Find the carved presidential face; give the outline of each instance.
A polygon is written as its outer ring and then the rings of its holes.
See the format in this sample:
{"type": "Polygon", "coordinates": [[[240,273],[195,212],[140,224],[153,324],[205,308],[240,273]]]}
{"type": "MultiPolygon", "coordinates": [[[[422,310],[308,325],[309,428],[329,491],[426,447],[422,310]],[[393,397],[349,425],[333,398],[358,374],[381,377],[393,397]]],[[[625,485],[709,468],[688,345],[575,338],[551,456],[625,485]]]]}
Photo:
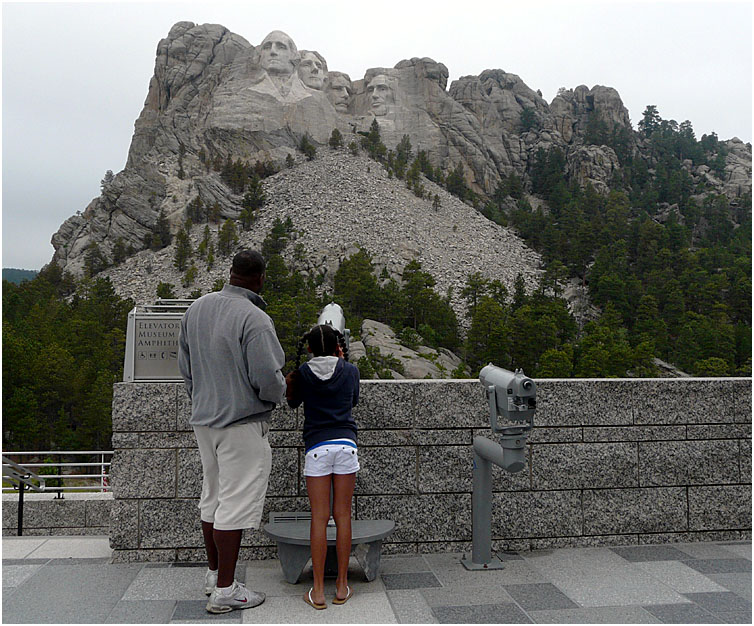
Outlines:
{"type": "Polygon", "coordinates": [[[382,74],[374,77],[369,83],[367,90],[368,95],[370,99],[370,110],[377,116],[382,116],[387,114],[392,104],[394,104],[394,96],[386,75],[382,74]]]}
{"type": "Polygon", "coordinates": [[[326,67],[322,59],[316,54],[310,51],[306,51],[301,53],[301,59],[298,70],[300,78],[305,85],[313,89],[320,90],[323,88],[326,71],[326,67]]]}
{"type": "Polygon", "coordinates": [[[290,37],[280,31],[273,31],[265,38],[260,46],[260,66],[271,74],[277,74],[288,75],[292,74],[295,68],[295,61],[298,57],[298,53],[290,37]]]}
{"type": "Polygon", "coordinates": [[[328,77],[327,94],[328,98],[338,112],[346,113],[348,109],[352,86],[350,80],[343,74],[330,73],[328,77]]]}

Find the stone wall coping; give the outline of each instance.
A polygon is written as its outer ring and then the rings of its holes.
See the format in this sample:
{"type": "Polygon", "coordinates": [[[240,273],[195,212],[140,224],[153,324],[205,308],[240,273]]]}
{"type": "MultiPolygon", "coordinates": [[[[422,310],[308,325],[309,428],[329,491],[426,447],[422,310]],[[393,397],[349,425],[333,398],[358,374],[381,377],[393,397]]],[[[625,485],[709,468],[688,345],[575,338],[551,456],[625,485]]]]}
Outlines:
{"type": "MultiPolygon", "coordinates": [[[[32,493],[26,492],[24,495],[24,501],[41,501],[54,500],[59,502],[69,500],[81,501],[82,500],[108,500],[110,501],[114,499],[112,492],[74,493],[65,493],[64,498],[56,498],[54,493],[32,493]]],[[[12,493],[2,493],[2,501],[9,501],[16,502],[19,498],[18,492],[12,493]]]]}

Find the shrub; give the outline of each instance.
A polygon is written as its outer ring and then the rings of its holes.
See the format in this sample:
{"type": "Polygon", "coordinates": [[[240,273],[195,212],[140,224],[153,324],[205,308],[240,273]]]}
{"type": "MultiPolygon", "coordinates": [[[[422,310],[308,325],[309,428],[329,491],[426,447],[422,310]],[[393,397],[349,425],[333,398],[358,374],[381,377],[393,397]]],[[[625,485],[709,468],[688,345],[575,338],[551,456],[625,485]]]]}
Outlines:
{"type": "Polygon", "coordinates": [[[163,299],[172,299],[176,298],[173,285],[169,283],[164,282],[160,282],[157,287],[156,292],[157,297],[163,299]]]}

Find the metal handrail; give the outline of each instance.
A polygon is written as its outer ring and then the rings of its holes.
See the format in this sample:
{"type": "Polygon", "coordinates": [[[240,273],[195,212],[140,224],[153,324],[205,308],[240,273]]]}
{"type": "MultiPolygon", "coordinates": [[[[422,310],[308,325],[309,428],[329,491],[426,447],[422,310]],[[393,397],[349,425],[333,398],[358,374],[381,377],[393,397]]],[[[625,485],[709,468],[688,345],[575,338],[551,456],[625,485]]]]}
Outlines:
{"type": "Polygon", "coordinates": [[[24,467],[98,467],[102,465],[108,466],[112,464],[109,462],[80,463],[24,463],[24,467]]]}
{"type": "MultiPolygon", "coordinates": [[[[112,463],[105,457],[112,457],[113,451],[57,451],[32,451],[6,452],[3,456],[4,461],[9,456],[54,456],[58,458],[58,462],[42,462],[24,463],[23,467],[8,459],[9,463],[13,463],[22,469],[27,468],[57,468],[57,473],[53,475],[45,474],[45,478],[49,481],[53,480],[60,481],[59,486],[46,485],[40,491],[56,493],[58,498],[63,498],[63,493],[67,491],[91,491],[110,492],[111,488],[109,482],[109,469],[112,463]],[[94,462],[62,462],[63,457],[80,456],[92,456],[98,454],[101,460],[94,462]],[[67,485],[62,481],[69,481],[75,479],[99,479],[99,484],[80,486],[67,485]],[[100,473],[62,473],[62,468],[96,468],[100,468],[100,473]]],[[[1,492],[6,493],[14,491],[14,487],[3,487],[1,492]]]]}
{"type": "Polygon", "coordinates": [[[112,454],[112,451],[104,451],[100,450],[90,451],[82,451],[52,450],[46,451],[8,451],[4,452],[4,455],[82,455],[105,454],[112,454]]]}
{"type": "Polygon", "coordinates": [[[45,491],[45,479],[2,455],[3,473],[3,477],[15,483],[16,487],[8,488],[12,492],[24,485],[24,490],[29,489],[40,492],[45,491]],[[39,484],[35,485],[32,481],[36,480],[39,484]]]}
{"type": "Polygon", "coordinates": [[[23,501],[24,492],[28,489],[44,492],[45,488],[45,480],[36,474],[2,455],[3,471],[3,477],[6,478],[15,485],[19,495],[17,514],[17,536],[23,536],[23,501]],[[35,486],[34,481],[35,479],[39,484],[35,486]]]}

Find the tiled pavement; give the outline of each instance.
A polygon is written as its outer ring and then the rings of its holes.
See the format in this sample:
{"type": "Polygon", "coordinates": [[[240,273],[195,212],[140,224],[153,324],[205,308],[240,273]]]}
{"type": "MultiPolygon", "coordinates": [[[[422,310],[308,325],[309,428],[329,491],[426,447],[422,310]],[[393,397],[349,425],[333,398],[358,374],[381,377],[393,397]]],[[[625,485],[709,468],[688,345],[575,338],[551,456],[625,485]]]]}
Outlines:
{"type": "MultiPolygon", "coordinates": [[[[717,542],[647,546],[558,549],[498,555],[506,562],[504,570],[466,571],[457,553],[383,557],[381,574],[374,582],[365,582],[356,562],[352,561],[351,582],[356,594],[347,604],[316,612],[301,600],[311,578],[310,567],[298,585],[286,584],[277,560],[240,563],[237,576],[253,589],[266,592],[268,598],[260,607],[219,616],[207,614],[202,590],[204,565],[146,564],[109,564],[110,551],[107,537],[4,537],[2,543],[2,623],[533,623],[751,623],[751,542],[717,542]]],[[[334,594],[333,580],[326,582],[328,595],[334,594]]]]}

